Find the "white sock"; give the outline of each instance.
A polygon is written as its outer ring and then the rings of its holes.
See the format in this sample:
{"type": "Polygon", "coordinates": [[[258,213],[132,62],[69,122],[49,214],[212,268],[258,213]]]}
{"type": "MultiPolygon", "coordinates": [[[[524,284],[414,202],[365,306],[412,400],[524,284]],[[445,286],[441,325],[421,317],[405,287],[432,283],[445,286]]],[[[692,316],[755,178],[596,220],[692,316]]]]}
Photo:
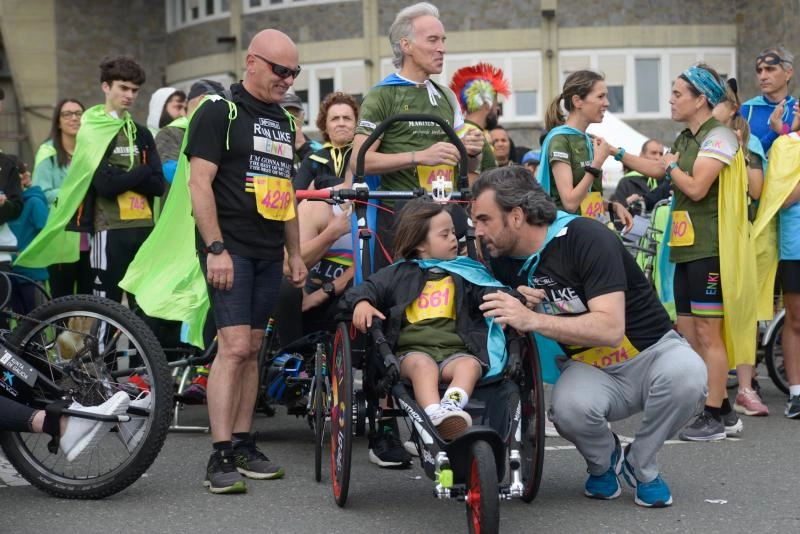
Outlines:
{"type": "Polygon", "coordinates": [[[450,386],[445,392],[442,398],[442,402],[449,401],[457,405],[462,409],[467,405],[469,397],[465,390],[459,387],[454,387],[450,386]]]}
{"type": "Polygon", "coordinates": [[[796,384],[798,385],[790,385],[789,388],[789,392],[790,396],[795,396],[800,395],[800,384],[796,384]]]}
{"type": "Polygon", "coordinates": [[[440,409],[440,404],[438,403],[434,403],[424,408],[424,410],[429,417],[430,417],[440,409]]]}

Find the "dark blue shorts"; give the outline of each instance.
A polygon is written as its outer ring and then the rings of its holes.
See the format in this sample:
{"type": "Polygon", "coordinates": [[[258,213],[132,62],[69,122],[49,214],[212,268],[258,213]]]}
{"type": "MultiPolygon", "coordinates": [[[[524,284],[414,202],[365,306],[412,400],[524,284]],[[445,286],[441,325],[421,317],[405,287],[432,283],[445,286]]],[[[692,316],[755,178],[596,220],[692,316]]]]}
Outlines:
{"type": "MultiPolygon", "coordinates": [[[[248,325],[253,329],[265,329],[282,281],[283,271],[283,262],[254,259],[231,254],[233,262],[234,282],[231,290],[221,290],[207,285],[212,312],[218,329],[225,327],[248,325]]],[[[207,278],[206,254],[200,253],[200,262],[203,273],[207,278]]]]}

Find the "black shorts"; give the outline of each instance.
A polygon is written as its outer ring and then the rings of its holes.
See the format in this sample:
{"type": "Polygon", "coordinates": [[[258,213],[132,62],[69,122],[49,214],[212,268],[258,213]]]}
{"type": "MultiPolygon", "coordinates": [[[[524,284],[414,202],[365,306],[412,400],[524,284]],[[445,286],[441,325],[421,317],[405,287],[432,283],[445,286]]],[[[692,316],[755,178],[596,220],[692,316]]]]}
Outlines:
{"type": "MultiPolygon", "coordinates": [[[[231,254],[233,262],[234,282],[231,290],[220,290],[207,284],[212,313],[218,329],[225,327],[248,325],[253,329],[263,329],[267,326],[270,314],[281,284],[283,272],[283,261],[272,261],[249,258],[231,254]]],[[[203,273],[207,278],[206,254],[200,253],[200,262],[203,273]]]]}
{"type": "Polygon", "coordinates": [[[778,273],[782,292],[785,293],[800,293],[800,260],[781,260],[779,263],[778,273]]]}
{"type": "Polygon", "coordinates": [[[676,264],[673,286],[677,315],[688,315],[705,318],[722,318],[724,314],[719,257],[710,257],[683,263],[676,264]]]}

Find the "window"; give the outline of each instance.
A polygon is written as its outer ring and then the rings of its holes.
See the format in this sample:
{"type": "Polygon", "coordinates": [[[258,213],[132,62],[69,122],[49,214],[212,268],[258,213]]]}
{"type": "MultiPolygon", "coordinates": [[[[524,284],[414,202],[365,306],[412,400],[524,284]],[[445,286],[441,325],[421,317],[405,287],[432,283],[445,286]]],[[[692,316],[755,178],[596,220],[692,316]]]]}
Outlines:
{"type": "Polygon", "coordinates": [[[635,61],[636,90],[637,112],[643,113],[648,112],[658,112],[660,100],[660,59],[638,58],[635,61]]]}
{"type": "Polygon", "coordinates": [[[230,16],[230,0],[166,0],[167,30],[171,31],[195,24],[201,23],[230,16]]]}
{"type": "Polygon", "coordinates": [[[734,47],[710,47],[703,49],[675,48],[657,49],[622,49],[574,50],[562,51],[559,55],[560,85],[571,72],[582,69],[595,70],[604,73],[609,94],[609,110],[623,118],[660,118],[669,117],[668,99],[673,81],[689,66],[704,61],[721,73],[736,73],[736,56],[734,47]]]}
{"type": "Polygon", "coordinates": [[[341,91],[354,95],[359,103],[362,96],[367,90],[365,70],[363,61],[356,61],[309,64],[303,63],[301,73],[294,83],[294,92],[303,100],[306,112],[307,130],[312,133],[317,131],[315,123],[321,101],[328,94],[335,91],[341,91]]]}
{"type": "Polygon", "coordinates": [[[310,5],[314,5],[328,3],[348,1],[355,1],[353,0],[244,0],[244,13],[250,13],[273,9],[277,9],[310,5]]]}
{"type": "MultiPolygon", "coordinates": [[[[501,123],[505,125],[512,125],[519,122],[541,120],[542,116],[541,93],[541,53],[535,52],[481,53],[478,59],[474,53],[446,54],[442,74],[433,77],[434,81],[448,87],[453,75],[459,68],[485,62],[502,69],[511,87],[511,97],[499,97],[502,110],[501,123]]],[[[391,58],[383,58],[381,62],[381,78],[396,71],[391,62],[391,58]]]]}

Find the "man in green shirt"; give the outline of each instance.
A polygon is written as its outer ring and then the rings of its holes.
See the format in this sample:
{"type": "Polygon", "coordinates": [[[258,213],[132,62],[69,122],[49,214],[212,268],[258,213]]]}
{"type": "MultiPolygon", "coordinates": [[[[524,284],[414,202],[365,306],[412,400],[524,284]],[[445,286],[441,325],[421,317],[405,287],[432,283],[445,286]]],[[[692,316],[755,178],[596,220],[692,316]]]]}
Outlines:
{"type": "MultiPolygon", "coordinates": [[[[388,76],[364,96],[353,145],[353,154],[358,154],[367,138],[383,120],[394,115],[406,113],[423,113],[440,117],[460,135],[469,156],[469,170],[477,170],[485,141],[479,130],[465,128],[460,108],[452,91],[430,79],[431,75],[442,73],[445,50],[445,33],[436,7],[425,1],[400,10],[389,30],[389,38],[394,57],[393,62],[399,71],[388,76]]],[[[439,176],[456,182],[456,170],[460,157],[459,152],[436,123],[431,120],[393,123],[378,141],[372,144],[365,155],[365,173],[380,175],[380,190],[403,191],[422,187],[430,191],[433,181],[439,176]]],[[[370,438],[370,460],[382,467],[400,467],[410,465],[410,458],[393,431],[392,425],[387,420],[379,434],[370,438]]],[[[392,250],[394,214],[379,210],[377,217],[377,237],[387,250],[392,250]]],[[[392,259],[375,253],[375,270],[390,263],[392,259]]],[[[399,203],[384,202],[387,208],[399,210],[399,203]]],[[[355,171],[356,157],[350,159],[351,171],[355,171]]]]}

